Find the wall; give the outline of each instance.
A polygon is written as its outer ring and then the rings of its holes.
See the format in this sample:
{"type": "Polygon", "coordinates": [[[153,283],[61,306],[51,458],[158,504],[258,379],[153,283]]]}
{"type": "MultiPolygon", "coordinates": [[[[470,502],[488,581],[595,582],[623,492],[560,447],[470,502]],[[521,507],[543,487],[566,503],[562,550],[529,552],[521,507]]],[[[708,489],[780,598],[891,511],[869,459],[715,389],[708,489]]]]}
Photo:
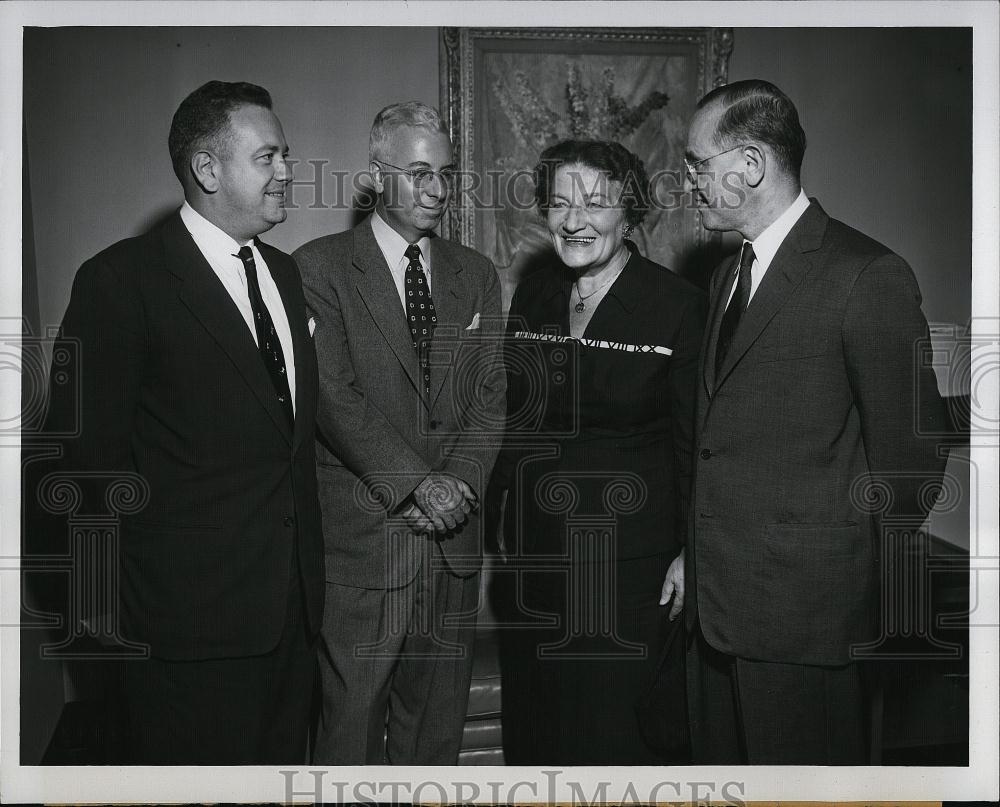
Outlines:
{"type": "MultiPolygon", "coordinates": [[[[353,220],[348,199],[340,198],[329,171],[365,168],[368,129],[376,111],[391,101],[414,98],[437,104],[437,29],[365,28],[158,28],[120,29],[31,29],[25,36],[25,114],[31,165],[40,318],[43,324],[58,324],[66,305],[73,273],[82,261],[114,241],[140,232],[180,203],[179,188],[170,168],[165,141],[172,113],[185,94],[208,78],[258,82],[271,91],[298,165],[293,200],[302,206],[266,238],[288,251],[318,235],[348,228],[353,220]],[[324,160],[323,209],[316,207],[311,160],[324,160]]],[[[969,319],[971,270],[971,34],[962,29],[829,29],[736,29],[729,78],[762,77],[776,82],[796,101],[809,142],[804,170],[805,189],[820,199],[827,211],[882,241],[909,260],[923,288],[928,319],[964,323],[969,319]]]]}
{"type": "Polygon", "coordinates": [[[971,30],[963,29],[735,29],[735,48],[730,63],[730,80],[758,77],[774,82],[795,101],[808,142],[802,180],[807,193],[818,198],[827,212],[891,247],[912,265],[924,295],[924,311],[929,320],[967,324],[971,305],[971,155],[972,121],[971,30]]]}
{"type": "MultiPolygon", "coordinates": [[[[131,28],[127,34],[108,28],[29,29],[25,36],[25,115],[29,147],[41,324],[59,324],[68,301],[73,276],[81,262],[115,241],[140,233],[182,202],[179,185],[172,172],[166,142],[172,114],[186,94],[209,79],[250,81],[268,88],[298,166],[295,180],[307,180],[313,172],[307,160],[326,160],[328,171],[366,169],[369,127],[378,110],[394,101],[415,99],[438,104],[437,28],[296,28],[293,32],[272,28],[131,28]]],[[[265,237],[270,243],[289,251],[312,238],[351,226],[351,209],[307,209],[314,200],[313,188],[302,186],[292,196],[304,204],[265,237]]],[[[322,202],[333,205],[335,185],[327,175],[322,202]]]]}

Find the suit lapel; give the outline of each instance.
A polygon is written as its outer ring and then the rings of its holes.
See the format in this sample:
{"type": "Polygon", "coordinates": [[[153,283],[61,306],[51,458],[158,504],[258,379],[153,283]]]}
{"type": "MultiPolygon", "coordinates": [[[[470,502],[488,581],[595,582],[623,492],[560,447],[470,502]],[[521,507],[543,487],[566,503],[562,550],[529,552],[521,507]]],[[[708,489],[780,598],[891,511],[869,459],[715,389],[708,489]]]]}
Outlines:
{"type": "Polygon", "coordinates": [[[357,288],[376,325],[403,368],[415,390],[422,391],[422,384],[416,355],[404,312],[390,270],[374,236],[369,218],[356,227],[354,233],[353,265],[358,272],[357,288]]]}
{"type": "Polygon", "coordinates": [[[782,243],[743,316],[726,357],[715,381],[716,390],[721,385],[809,272],[814,264],[805,254],[819,249],[828,218],[817,203],[813,201],[782,243]]]}
{"type": "Polygon", "coordinates": [[[286,439],[291,440],[291,430],[275,394],[273,385],[246,322],[226,290],[188,232],[179,215],[175,214],[164,223],[162,233],[164,255],[167,259],[166,267],[184,282],[178,296],[232,361],[253,393],[286,439]]]}
{"type": "Polygon", "coordinates": [[[311,382],[312,347],[310,343],[305,318],[305,304],[300,289],[300,282],[291,261],[276,250],[258,240],[257,245],[265,259],[282,301],[291,334],[295,372],[295,419],[293,433],[293,453],[301,443],[304,427],[304,420],[300,413],[312,411],[315,406],[315,388],[311,382]]]}
{"type": "Polygon", "coordinates": [[[703,379],[706,391],[710,397],[715,393],[716,381],[715,353],[722,321],[729,297],[735,281],[736,268],[738,265],[740,252],[728,264],[723,274],[719,277],[713,300],[709,325],[705,335],[703,370],[703,379]]]}
{"type": "Polygon", "coordinates": [[[432,350],[437,347],[437,340],[446,341],[441,355],[448,354],[448,361],[432,362],[429,407],[433,406],[444,385],[445,380],[459,357],[451,354],[457,350],[465,328],[470,324],[471,317],[465,317],[470,301],[465,299],[464,286],[460,277],[463,267],[453,254],[447,243],[439,238],[431,238],[431,294],[437,318],[437,328],[432,343],[432,350]]]}

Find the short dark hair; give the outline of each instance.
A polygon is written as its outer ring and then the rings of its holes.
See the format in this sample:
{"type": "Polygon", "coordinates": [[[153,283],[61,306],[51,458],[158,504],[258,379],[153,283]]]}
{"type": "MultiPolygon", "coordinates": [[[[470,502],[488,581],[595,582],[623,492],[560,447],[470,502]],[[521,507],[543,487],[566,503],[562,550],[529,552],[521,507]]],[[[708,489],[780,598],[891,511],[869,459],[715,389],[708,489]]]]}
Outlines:
{"type": "Polygon", "coordinates": [[[168,139],[169,150],[174,172],[183,183],[190,169],[190,159],[195,152],[206,147],[220,150],[226,148],[231,113],[245,105],[272,109],[272,100],[268,91],[259,86],[244,82],[225,82],[214,80],[206,83],[189,94],[181,103],[173,117],[168,139]]]}
{"type": "Polygon", "coordinates": [[[723,106],[724,110],[718,121],[715,136],[719,145],[734,145],[747,140],[757,141],[768,145],[785,169],[799,179],[806,145],[806,136],[800,124],[796,108],[791,100],[776,86],[766,81],[754,79],[736,82],[716,88],[703,97],[697,104],[698,110],[716,102],[723,106]]]}
{"type": "Polygon", "coordinates": [[[534,185],[535,201],[540,212],[544,215],[550,206],[552,181],[558,168],[565,165],[579,164],[607,174],[612,179],[623,184],[622,202],[625,210],[626,223],[634,227],[642,222],[650,207],[650,191],[649,182],[642,160],[619,143],[614,141],[580,140],[565,140],[546,148],[541,154],[534,171],[534,185]]]}

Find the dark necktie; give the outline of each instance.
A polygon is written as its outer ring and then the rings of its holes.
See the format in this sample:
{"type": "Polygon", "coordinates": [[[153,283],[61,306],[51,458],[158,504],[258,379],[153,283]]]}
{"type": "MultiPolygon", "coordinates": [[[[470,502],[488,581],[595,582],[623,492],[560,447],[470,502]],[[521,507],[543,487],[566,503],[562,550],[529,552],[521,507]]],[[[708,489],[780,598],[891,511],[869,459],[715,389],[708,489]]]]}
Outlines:
{"type": "Polygon", "coordinates": [[[430,393],[430,372],[427,353],[437,320],[426,277],[420,262],[421,252],[418,244],[410,244],[403,254],[409,261],[405,271],[406,309],[408,323],[414,347],[417,352],[423,378],[425,395],[430,393]]]}
{"type": "Polygon", "coordinates": [[[720,328],[715,359],[716,374],[720,370],[738,327],[741,318],[748,305],[750,298],[752,279],[751,269],[754,258],[753,248],[751,242],[745,242],[739,264],[735,290],[724,314],[720,328]]]}
{"type": "Polygon", "coordinates": [[[294,424],[294,417],[283,352],[271,318],[262,298],[256,267],[251,248],[244,245],[235,257],[240,258],[243,263],[247,279],[248,295],[253,310],[255,327],[259,350],[277,394],[278,400],[286,414],[290,425],[294,424]]]}

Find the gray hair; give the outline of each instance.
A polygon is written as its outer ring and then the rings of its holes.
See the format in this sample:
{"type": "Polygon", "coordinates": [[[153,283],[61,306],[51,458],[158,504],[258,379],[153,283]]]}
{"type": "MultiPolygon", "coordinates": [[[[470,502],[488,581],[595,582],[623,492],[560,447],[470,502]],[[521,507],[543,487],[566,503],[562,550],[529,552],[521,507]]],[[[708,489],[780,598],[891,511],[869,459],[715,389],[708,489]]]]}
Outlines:
{"type": "Polygon", "coordinates": [[[369,162],[384,159],[392,136],[397,129],[404,126],[417,127],[449,135],[448,128],[436,109],[417,101],[391,104],[382,109],[376,116],[371,129],[369,148],[369,162]]]}

